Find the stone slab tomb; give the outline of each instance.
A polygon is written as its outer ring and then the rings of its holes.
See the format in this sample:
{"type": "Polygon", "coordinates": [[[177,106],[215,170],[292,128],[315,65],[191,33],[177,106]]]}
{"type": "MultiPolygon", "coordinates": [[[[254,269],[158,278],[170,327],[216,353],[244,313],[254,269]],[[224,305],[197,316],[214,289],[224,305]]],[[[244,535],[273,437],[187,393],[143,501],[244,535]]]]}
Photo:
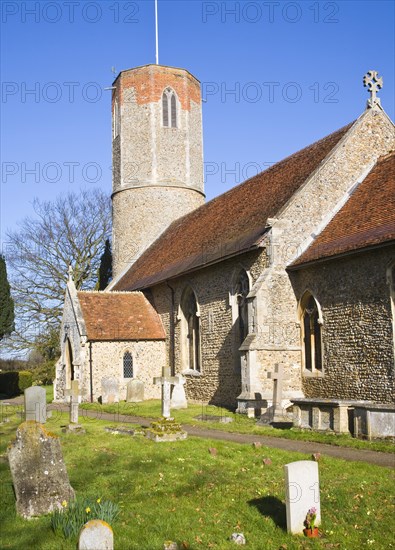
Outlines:
{"type": "Polygon", "coordinates": [[[303,533],[304,526],[304,522],[307,512],[312,508],[316,508],[316,520],[315,525],[318,526],[321,521],[319,482],[318,463],[313,461],[297,461],[284,465],[285,474],[286,506],[287,532],[294,534],[303,533]]]}
{"type": "Polygon", "coordinates": [[[46,422],[47,418],[46,403],[46,393],[45,389],[39,386],[33,386],[28,388],[24,392],[25,418],[26,421],[32,420],[38,422],[42,424],[46,422]]]}
{"type": "Polygon", "coordinates": [[[26,421],[19,426],[16,432],[16,438],[11,444],[8,451],[8,457],[16,498],[16,505],[17,513],[25,518],[43,515],[62,508],[62,502],[74,499],[74,491],[70,484],[69,479],[63,457],[59,438],[46,430],[44,426],[34,421],[26,421]]]}

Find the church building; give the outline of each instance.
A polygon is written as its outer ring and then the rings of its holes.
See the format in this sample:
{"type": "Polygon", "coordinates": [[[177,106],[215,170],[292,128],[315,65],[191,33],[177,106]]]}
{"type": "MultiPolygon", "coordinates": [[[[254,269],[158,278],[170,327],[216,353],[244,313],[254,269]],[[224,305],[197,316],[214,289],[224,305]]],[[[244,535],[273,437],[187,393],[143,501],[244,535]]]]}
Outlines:
{"type": "Polygon", "coordinates": [[[144,383],[145,398],[160,398],[160,389],[152,381],[165,368],[184,377],[187,402],[217,404],[268,422],[281,416],[300,426],[375,436],[395,436],[394,418],[395,262],[395,128],[375,95],[382,82],[375,71],[369,71],[364,79],[371,96],[361,117],[206,203],[203,179],[202,108],[200,82],[186,70],[158,65],[148,65],[120,72],[113,84],[112,103],[113,125],[113,280],[104,292],[76,292],[71,273],[67,286],[61,334],[62,355],[57,365],[55,399],[62,402],[73,379],[79,381],[83,401],[101,399],[103,377],[117,380],[120,399],[126,399],[126,384],[134,378],[144,383]]]}

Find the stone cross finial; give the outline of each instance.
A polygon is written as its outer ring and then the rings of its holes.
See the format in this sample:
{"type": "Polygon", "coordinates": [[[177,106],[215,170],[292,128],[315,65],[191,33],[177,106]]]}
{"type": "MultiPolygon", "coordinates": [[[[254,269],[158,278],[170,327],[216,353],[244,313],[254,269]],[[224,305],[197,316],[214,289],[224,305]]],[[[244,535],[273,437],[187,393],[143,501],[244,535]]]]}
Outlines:
{"type": "Polygon", "coordinates": [[[376,95],[379,89],[383,88],[383,78],[378,76],[378,71],[371,70],[367,72],[363,78],[363,82],[364,86],[368,88],[368,92],[372,95],[367,102],[367,107],[370,108],[376,105],[381,105],[380,99],[376,95]]]}
{"type": "Polygon", "coordinates": [[[71,263],[68,268],[68,281],[71,282],[73,281],[73,269],[71,265],[71,263]]]}

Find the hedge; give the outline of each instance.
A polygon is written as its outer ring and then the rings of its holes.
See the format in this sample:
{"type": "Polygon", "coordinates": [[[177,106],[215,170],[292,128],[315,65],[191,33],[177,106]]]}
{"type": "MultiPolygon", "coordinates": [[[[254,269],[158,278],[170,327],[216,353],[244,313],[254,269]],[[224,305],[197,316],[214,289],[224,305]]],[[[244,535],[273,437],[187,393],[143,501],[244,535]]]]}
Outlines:
{"type": "Polygon", "coordinates": [[[33,381],[33,373],[29,371],[22,371],[18,372],[13,371],[9,372],[0,373],[0,394],[10,397],[23,393],[25,389],[31,386],[33,381]]]}

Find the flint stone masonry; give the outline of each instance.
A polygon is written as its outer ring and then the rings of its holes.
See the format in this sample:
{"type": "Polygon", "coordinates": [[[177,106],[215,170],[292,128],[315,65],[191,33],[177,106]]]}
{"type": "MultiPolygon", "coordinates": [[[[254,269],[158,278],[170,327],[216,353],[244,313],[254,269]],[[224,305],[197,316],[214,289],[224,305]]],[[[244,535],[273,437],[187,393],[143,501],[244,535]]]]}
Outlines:
{"type": "MultiPolygon", "coordinates": [[[[174,315],[175,337],[175,372],[183,375],[186,380],[185,389],[188,403],[207,403],[233,407],[237,406],[237,398],[241,390],[240,360],[238,351],[239,345],[232,317],[232,308],[230,302],[231,283],[233,275],[243,267],[250,272],[252,284],[267,263],[266,253],[258,251],[241,255],[237,258],[225,261],[218,265],[212,266],[173,280],[172,285],[175,291],[175,311],[174,315]],[[194,289],[200,309],[201,345],[201,373],[186,372],[183,363],[181,344],[181,323],[177,318],[183,291],[189,285],[194,289]]],[[[160,315],[167,335],[171,334],[170,323],[170,310],[171,296],[170,289],[163,283],[152,288],[154,306],[160,315]]],[[[169,343],[169,337],[166,339],[166,356],[171,366],[172,355],[169,343]]],[[[211,254],[208,248],[205,254],[211,254]]]]}
{"type": "Polygon", "coordinates": [[[112,528],[108,523],[102,520],[91,520],[84,525],[80,533],[79,537],[78,550],[114,550],[114,537],[112,528]]]}
{"type": "Polygon", "coordinates": [[[144,401],[144,383],[138,380],[132,380],[127,383],[127,390],[126,401],[129,402],[140,402],[144,401]]]}
{"type": "Polygon", "coordinates": [[[323,316],[323,324],[321,329],[323,349],[323,373],[302,372],[303,387],[306,398],[324,398],[334,400],[374,401],[378,403],[392,403],[394,393],[393,356],[393,335],[390,290],[386,279],[388,266],[395,253],[395,246],[390,246],[385,248],[336,259],[295,272],[291,272],[290,276],[297,300],[301,297],[306,288],[310,289],[320,304],[323,316]],[[369,284],[365,284],[367,273],[369,274],[369,284]]]}
{"type": "Polygon", "coordinates": [[[61,509],[63,500],[68,502],[75,497],[74,491],[70,484],[58,437],[50,433],[40,424],[34,421],[26,421],[19,426],[16,432],[16,438],[11,444],[8,451],[8,457],[16,498],[16,505],[17,513],[25,518],[47,514],[57,509],[61,509]]]}
{"type": "Polygon", "coordinates": [[[305,516],[311,508],[316,508],[316,519],[315,526],[319,526],[321,522],[320,501],[319,482],[318,463],[313,461],[298,461],[284,465],[285,476],[287,532],[294,534],[303,533],[305,516]]]}
{"type": "Polygon", "coordinates": [[[47,417],[46,404],[46,393],[45,389],[39,386],[33,386],[28,388],[24,391],[25,413],[25,421],[32,420],[38,422],[42,424],[46,422],[47,417]]]}
{"type": "Polygon", "coordinates": [[[106,404],[119,403],[119,385],[118,380],[112,377],[106,377],[102,379],[101,383],[102,389],[102,403],[106,404]]]}

